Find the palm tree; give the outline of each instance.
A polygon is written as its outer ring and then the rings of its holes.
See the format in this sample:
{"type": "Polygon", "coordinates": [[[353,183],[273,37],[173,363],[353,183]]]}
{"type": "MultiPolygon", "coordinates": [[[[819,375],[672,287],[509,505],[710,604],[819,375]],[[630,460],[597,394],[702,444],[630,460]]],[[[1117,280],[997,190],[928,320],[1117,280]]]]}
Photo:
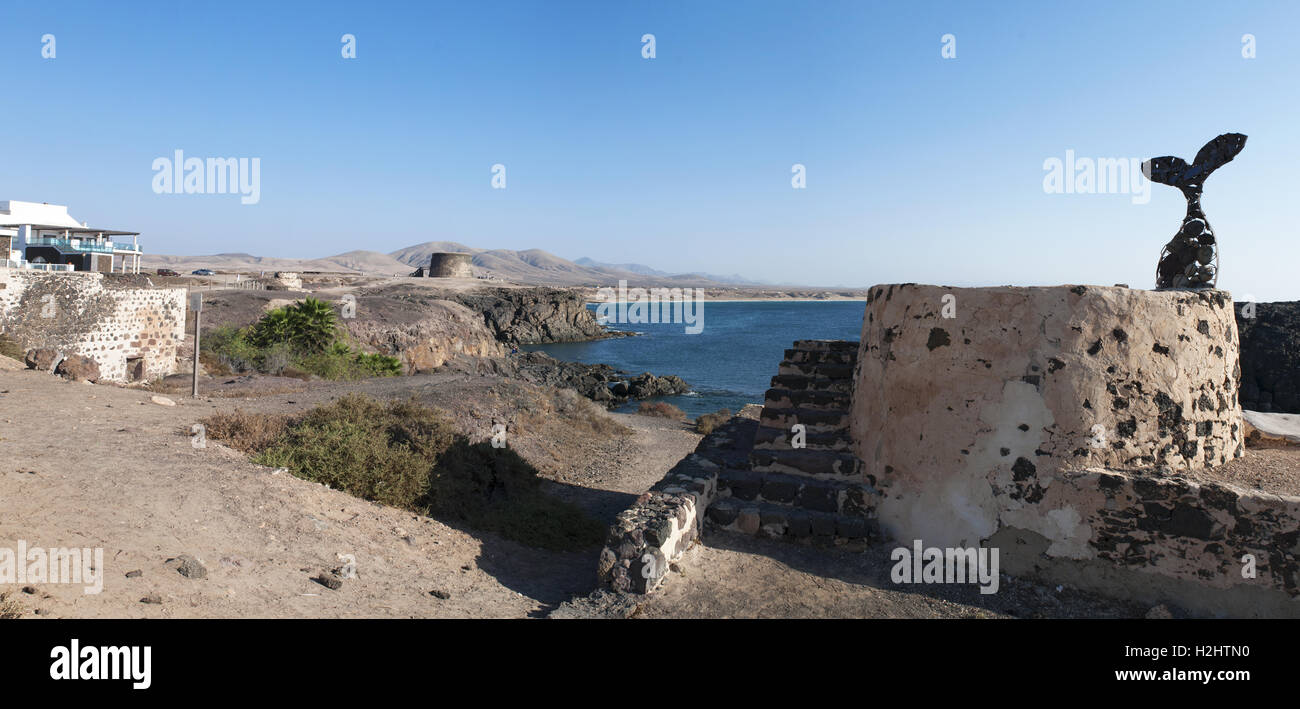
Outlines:
{"type": "Polygon", "coordinates": [[[288,307],[288,313],[291,325],[290,331],[293,344],[310,353],[324,352],[338,338],[338,326],[333,308],[326,302],[309,297],[288,307]]]}
{"type": "Polygon", "coordinates": [[[291,341],[292,333],[292,322],[289,312],[284,308],[277,308],[268,312],[256,323],[250,329],[247,338],[249,342],[258,347],[268,347],[274,344],[291,341]]]}

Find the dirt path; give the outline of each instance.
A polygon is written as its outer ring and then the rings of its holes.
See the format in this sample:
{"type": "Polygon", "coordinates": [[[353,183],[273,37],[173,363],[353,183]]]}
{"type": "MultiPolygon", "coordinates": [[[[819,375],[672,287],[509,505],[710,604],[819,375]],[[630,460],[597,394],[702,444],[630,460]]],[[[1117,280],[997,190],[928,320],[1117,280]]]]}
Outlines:
{"type": "Polygon", "coordinates": [[[892,543],[880,544],[862,551],[817,548],[725,532],[707,532],[702,543],[689,550],[660,590],[640,606],[635,618],[937,618],[1143,617],[1148,607],[1102,597],[1067,587],[1053,588],[1001,575],[997,593],[983,595],[975,585],[896,585],[890,579],[892,543]]]}
{"type": "MultiPolygon", "coordinates": [[[[590,591],[595,584],[595,551],[563,553],[543,551],[369,502],[247,462],[244,456],[212,442],[202,449],[192,446],[188,426],[214,411],[240,408],[295,411],[353,389],[401,392],[404,388],[435,387],[455,397],[455,376],[385,380],[378,384],[313,385],[308,391],[249,400],[173,398],[177,406],[151,404],[149,391],[70,383],[35,371],[0,371],[0,547],[15,549],[21,539],[30,547],[103,547],[104,592],[87,596],[80,585],[44,584],[14,596],[29,610],[50,617],[517,617],[539,615],[573,595],[590,591]],[[341,553],[355,556],[358,577],[331,591],[309,579],[321,570],[339,566],[341,553]],[[207,569],[206,579],[187,579],[164,562],[183,553],[199,558],[207,569]],[[162,604],[141,603],[150,593],[159,595],[162,604]]],[[[578,487],[590,508],[614,509],[694,447],[697,437],[662,431],[658,422],[633,421],[635,434],[612,443],[615,453],[579,466],[606,487],[578,487]]],[[[501,385],[470,376],[463,383],[488,387],[501,385]]],[[[607,455],[598,446],[586,454],[607,455]]]]}

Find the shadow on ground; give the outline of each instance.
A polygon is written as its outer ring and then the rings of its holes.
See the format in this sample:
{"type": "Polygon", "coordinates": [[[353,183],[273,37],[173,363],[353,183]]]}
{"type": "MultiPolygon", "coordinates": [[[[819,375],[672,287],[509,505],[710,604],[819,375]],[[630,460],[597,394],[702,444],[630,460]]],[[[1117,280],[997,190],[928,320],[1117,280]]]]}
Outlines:
{"type": "Polygon", "coordinates": [[[982,609],[1000,615],[1022,618],[1095,618],[1142,617],[1149,609],[1144,605],[1102,596],[1072,588],[1048,586],[1000,573],[997,592],[984,595],[977,584],[901,584],[892,582],[891,571],[896,563],[890,556],[899,543],[888,541],[877,542],[859,552],[832,547],[815,547],[721,531],[706,531],[703,542],[709,548],[742,554],[766,557],[794,571],[826,579],[833,579],[852,586],[876,589],[883,592],[921,596],[969,607],[982,609]]]}

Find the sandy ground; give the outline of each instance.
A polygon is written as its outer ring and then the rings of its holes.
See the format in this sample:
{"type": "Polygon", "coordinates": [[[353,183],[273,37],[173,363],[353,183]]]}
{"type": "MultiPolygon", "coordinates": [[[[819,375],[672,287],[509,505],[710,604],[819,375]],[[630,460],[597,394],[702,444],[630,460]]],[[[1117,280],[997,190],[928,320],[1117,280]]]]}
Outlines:
{"type": "MultiPolygon", "coordinates": [[[[80,585],[45,584],[14,596],[34,614],[51,617],[523,617],[540,615],[571,596],[594,588],[596,550],[566,553],[542,551],[393,508],[387,508],[247,462],[244,456],[210,441],[205,449],[192,446],[188,426],[214,411],[234,408],[297,409],[367,384],[313,386],[310,392],[248,400],[175,398],[173,408],[150,403],[151,392],[71,383],[35,371],[0,371],[0,547],[15,548],[21,539],[31,547],[103,547],[104,592],[86,595],[80,585]],[[359,576],[335,592],[312,581],[310,576],[340,565],[339,554],[354,555],[359,576]],[[207,578],[190,580],[165,564],[182,553],[199,558],[207,568],[207,578]],[[150,594],[161,596],[162,604],[141,603],[150,594]]],[[[636,465],[637,474],[623,477],[615,468],[591,476],[586,487],[569,486],[568,496],[593,510],[618,510],[695,446],[698,437],[653,419],[618,415],[636,432],[587,451],[592,457],[636,465]]],[[[386,386],[454,388],[453,382],[435,377],[380,380],[386,386]]]]}
{"type": "Polygon", "coordinates": [[[636,618],[1062,618],[1109,618],[1142,617],[1150,610],[1147,606],[1107,598],[1065,587],[1055,588],[1000,575],[997,593],[981,594],[976,586],[924,585],[895,585],[890,579],[892,543],[876,545],[864,551],[822,549],[728,532],[711,531],[687,553],[665,580],[663,588],[636,609],[636,618]]]}
{"type": "MultiPolygon", "coordinates": [[[[631,430],[627,435],[594,435],[520,409],[519,384],[496,377],[451,373],[344,383],[310,383],[305,389],[244,399],[171,397],[176,406],[151,404],[152,391],[75,383],[0,362],[0,547],[101,547],[105,556],[103,593],[84,594],[82,585],[48,584],[0,588],[19,601],[28,617],[537,617],[594,589],[596,549],[563,553],[540,550],[393,508],[387,508],[248,462],[245,456],[214,442],[195,448],[189,426],[216,411],[297,412],[355,390],[383,398],[413,396],[446,409],[470,436],[489,437],[494,419],[520,424],[510,444],[540,470],[553,492],[608,522],[696,446],[700,438],[680,422],[625,414],[608,414],[631,430]],[[321,571],[341,566],[340,554],[355,557],[358,576],[334,591],[310,580],[321,571]],[[166,563],[181,554],[197,557],[207,568],[207,578],[187,579],[166,563]],[[140,602],[153,594],[161,603],[140,602]]],[[[975,587],[898,586],[889,581],[889,544],[858,551],[824,549],[712,531],[683,558],[660,591],[641,604],[635,615],[647,618],[742,617],[1140,617],[1150,609],[1065,588],[1058,589],[1002,577],[998,594],[981,595],[975,587]]],[[[1300,469],[1300,448],[1250,449],[1231,477],[1240,483],[1293,480],[1300,469]]]]}

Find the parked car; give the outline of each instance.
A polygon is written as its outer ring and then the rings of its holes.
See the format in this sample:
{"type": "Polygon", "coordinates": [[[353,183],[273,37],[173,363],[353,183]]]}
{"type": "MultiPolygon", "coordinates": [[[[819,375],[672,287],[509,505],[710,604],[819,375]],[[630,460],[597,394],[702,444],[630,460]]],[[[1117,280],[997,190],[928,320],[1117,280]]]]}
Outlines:
{"type": "Polygon", "coordinates": [[[197,269],[192,272],[192,275],[207,276],[212,276],[217,274],[209,269],[197,269]]]}
{"type": "Polygon", "coordinates": [[[177,271],[169,269],[161,268],[157,270],[157,275],[162,276],[178,276],[180,275],[177,271]]]}

